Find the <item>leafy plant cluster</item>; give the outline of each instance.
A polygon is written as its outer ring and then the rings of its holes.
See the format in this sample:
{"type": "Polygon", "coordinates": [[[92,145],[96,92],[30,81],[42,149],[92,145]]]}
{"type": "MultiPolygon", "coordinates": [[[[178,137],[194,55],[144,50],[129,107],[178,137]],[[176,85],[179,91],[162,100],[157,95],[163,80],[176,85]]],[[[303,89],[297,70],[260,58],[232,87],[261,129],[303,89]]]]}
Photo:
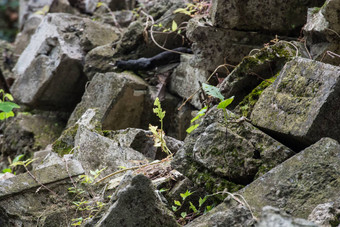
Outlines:
{"type": "Polygon", "coordinates": [[[154,145],[156,147],[161,147],[162,151],[169,155],[171,155],[172,154],[168,147],[167,148],[166,142],[164,138],[165,137],[165,133],[163,130],[163,121],[166,112],[162,110],[160,102],[158,97],[157,97],[154,102],[154,105],[157,107],[153,109],[153,112],[157,115],[159,119],[161,124],[161,128],[159,129],[158,130],[158,126],[152,126],[150,123],[149,128],[153,135],[154,145]]]}
{"type": "Polygon", "coordinates": [[[16,108],[20,108],[20,106],[12,102],[14,99],[11,94],[7,93],[2,89],[0,89],[0,96],[2,96],[2,99],[0,99],[0,111],[3,111],[1,112],[0,113],[0,120],[4,120],[10,117],[13,117],[14,115],[13,109],[16,108]],[[7,101],[8,100],[10,101],[7,101]]]}
{"type": "Polygon", "coordinates": [[[93,171],[91,170],[89,175],[85,174],[79,176],[77,181],[78,187],[75,183],[73,187],[68,187],[68,192],[74,196],[72,204],[76,206],[76,215],[80,212],[80,217],[72,219],[72,226],[80,226],[86,221],[91,219],[98,215],[101,210],[106,206],[104,199],[99,196],[92,190],[92,186],[103,170],[107,168],[102,168],[104,169],[98,170],[93,171]],[[88,189],[84,191],[83,187],[88,189]]]}
{"type": "MultiPolygon", "coordinates": [[[[220,100],[219,104],[217,105],[217,109],[222,109],[222,110],[224,114],[224,119],[226,124],[228,123],[227,116],[228,118],[228,113],[226,108],[231,104],[234,99],[234,96],[230,97],[231,98],[225,99],[224,97],[221,93],[217,87],[204,83],[203,82],[202,87],[203,91],[212,97],[217,98],[220,100]]],[[[204,116],[209,107],[208,105],[207,105],[203,107],[191,121],[192,126],[189,127],[186,131],[187,133],[191,133],[194,130],[200,125],[199,123],[195,124],[193,123],[196,122],[204,116]]]]}
{"type": "Polygon", "coordinates": [[[12,160],[9,158],[9,164],[10,164],[9,168],[6,168],[2,170],[2,173],[0,173],[0,177],[2,174],[9,173],[13,173],[14,175],[16,174],[15,170],[17,165],[22,163],[20,162],[21,160],[24,156],[24,154],[21,154],[17,156],[12,160]]]}
{"type": "Polygon", "coordinates": [[[211,1],[203,0],[194,0],[193,3],[186,3],[186,7],[184,8],[179,8],[174,11],[174,13],[182,13],[190,16],[193,17],[197,15],[205,15],[209,13],[209,10],[211,6],[211,1]]]}
{"type": "MultiPolygon", "coordinates": [[[[194,193],[187,190],[185,193],[180,193],[182,200],[181,202],[177,200],[174,200],[174,205],[172,205],[172,209],[175,213],[176,212],[180,211],[185,202],[187,198],[193,194],[194,193]]],[[[195,216],[202,214],[201,208],[202,210],[203,206],[203,205],[206,201],[208,197],[209,196],[206,196],[202,199],[200,196],[198,207],[196,207],[190,200],[189,202],[190,206],[189,207],[190,210],[192,210],[191,217],[192,219],[194,215],[195,216]]],[[[186,218],[188,215],[189,214],[185,211],[184,211],[180,213],[180,214],[182,218],[186,218]]],[[[212,208],[212,206],[206,206],[203,213],[209,212],[212,208]]]]}
{"type": "MultiPolygon", "coordinates": [[[[13,117],[14,115],[13,109],[16,108],[20,108],[20,106],[12,102],[14,99],[11,94],[7,93],[2,89],[0,89],[0,96],[2,96],[2,99],[0,99],[0,120],[4,120],[10,117],[13,117]]],[[[13,162],[9,157],[8,161],[9,160],[10,167],[2,170],[2,174],[6,173],[8,173],[6,172],[15,174],[15,169],[16,165],[20,163],[20,161],[24,156],[24,154],[20,154],[13,159],[13,162]]],[[[1,176],[1,172],[0,174],[1,176]]]]}

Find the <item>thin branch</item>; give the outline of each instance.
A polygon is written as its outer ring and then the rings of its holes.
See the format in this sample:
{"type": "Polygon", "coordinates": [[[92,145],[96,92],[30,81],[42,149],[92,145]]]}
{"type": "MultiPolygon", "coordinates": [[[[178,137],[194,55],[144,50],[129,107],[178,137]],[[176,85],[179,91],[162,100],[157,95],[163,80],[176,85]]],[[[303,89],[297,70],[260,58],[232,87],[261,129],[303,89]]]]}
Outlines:
{"type": "Polygon", "coordinates": [[[146,167],[153,165],[159,164],[169,160],[171,160],[172,155],[170,155],[166,158],[152,163],[149,163],[144,165],[136,166],[120,170],[112,173],[106,176],[95,182],[93,183],[96,184],[97,184],[105,180],[106,179],[123,172],[125,172],[129,170],[133,170],[146,167]]]}
{"type": "MultiPolygon", "coordinates": [[[[223,65],[219,65],[211,74],[206,81],[206,82],[210,82],[209,81],[212,77],[217,71],[218,69],[223,67],[229,72],[228,68],[226,67],[228,66],[236,68],[234,67],[237,67],[229,64],[221,64],[223,65]]],[[[191,96],[186,99],[178,109],[178,110],[182,110],[181,109],[186,103],[192,99],[194,95],[195,95],[199,92],[201,88],[200,88],[196,90],[191,96]]]]}
{"type": "Polygon", "coordinates": [[[335,31],[331,29],[327,28],[325,29],[333,32],[340,38],[340,35],[335,31]]]}
{"type": "Polygon", "coordinates": [[[153,25],[155,24],[154,20],[152,16],[148,14],[143,11],[140,12],[145,15],[148,19],[150,19],[152,23],[151,22],[150,31],[150,36],[152,40],[155,44],[155,45],[164,50],[175,53],[180,54],[182,54],[190,56],[192,55],[190,54],[185,53],[172,50],[166,48],[159,44],[155,39],[153,35],[153,25]]]}
{"type": "Polygon", "coordinates": [[[65,200],[61,197],[55,192],[40,182],[28,169],[26,165],[23,165],[28,174],[32,177],[35,182],[36,180],[36,184],[37,183],[50,192],[61,200],[63,201],[65,200]]]}

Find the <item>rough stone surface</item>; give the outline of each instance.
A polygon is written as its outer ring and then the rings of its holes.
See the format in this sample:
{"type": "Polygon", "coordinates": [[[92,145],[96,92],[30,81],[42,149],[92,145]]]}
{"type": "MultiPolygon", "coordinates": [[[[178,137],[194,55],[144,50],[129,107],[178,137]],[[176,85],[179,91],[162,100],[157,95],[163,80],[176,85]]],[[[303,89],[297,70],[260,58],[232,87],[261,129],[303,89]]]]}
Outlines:
{"type": "MultiPolygon", "coordinates": [[[[164,51],[164,49],[159,48],[152,40],[151,38],[145,39],[145,33],[144,29],[145,27],[142,21],[138,20],[131,23],[123,35],[122,39],[117,43],[117,47],[115,49],[114,60],[121,60],[138,59],[142,57],[146,57],[147,58],[152,57],[164,51]]],[[[173,20],[179,25],[183,22],[186,22],[189,18],[188,16],[181,14],[173,14],[173,11],[181,7],[185,7],[184,1],[170,0],[163,0],[154,2],[148,12],[154,19],[156,24],[161,23],[166,28],[171,28],[173,20]]],[[[158,31],[153,34],[156,41],[161,45],[168,49],[176,49],[174,48],[185,46],[182,37],[176,34],[171,34],[163,33],[163,28],[154,27],[153,30],[158,31]]],[[[150,37],[150,33],[146,36],[150,37]]]]}
{"type": "Polygon", "coordinates": [[[280,209],[271,207],[267,206],[263,208],[260,220],[256,227],[270,227],[268,226],[277,227],[317,227],[320,225],[315,224],[304,219],[298,218],[294,218],[284,212],[280,211],[280,209]]]}
{"type": "Polygon", "coordinates": [[[51,226],[55,225],[60,226],[67,226],[74,212],[74,210],[65,207],[66,200],[62,200],[61,198],[67,198],[68,193],[67,188],[73,186],[70,180],[70,176],[75,178],[77,176],[84,173],[84,171],[79,162],[74,160],[69,160],[67,170],[64,162],[60,163],[56,163],[45,168],[31,171],[32,173],[40,183],[37,183],[28,173],[17,175],[16,176],[0,182],[0,220],[1,226],[6,226],[10,227],[15,226],[26,226],[30,227],[37,226],[51,226]],[[52,193],[41,186],[40,182],[59,195],[59,197],[55,197],[52,193]]]}
{"type": "MultiPolygon", "coordinates": [[[[76,176],[85,173],[81,165],[78,161],[74,160],[70,160],[68,163],[68,172],[65,167],[65,163],[56,163],[45,168],[38,169],[31,172],[39,182],[43,184],[47,184],[55,182],[61,180],[69,178],[69,175],[76,176]]],[[[7,196],[27,190],[41,186],[41,185],[34,180],[28,173],[24,173],[8,179],[1,182],[0,189],[0,200],[3,200],[7,196]]]]}
{"type": "Polygon", "coordinates": [[[117,0],[102,0],[103,3],[107,4],[109,8],[113,11],[124,10],[131,10],[135,8],[136,1],[130,0],[123,0],[125,1],[117,0]]]}
{"type": "Polygon", "coordinates": [[[280,208],[290,214],[294,214],[294,217],[306,218],[318,204],[334,201],[339,197],[340,175],[338,170],[340,166],[340,147],[339,143],[332,139],[328,138],[323,138],[315,144],[307,148],[275,168],[246,187],[239,192],[245,199],[253,209],[255,215],[259,214],[264,206],[268,205],[280,208]]]}
{"type": "MultiPolygon", "coordinates": [[[[66,13],[75,15],[79,15],[80,13],[80,11],[79,10],[75,8],[70,5],[70,1],[68,0],[53,0],[52,4],[50,6],[49,13],[66,13]]],[[[91,1],[87,1],[87,2],[91,2],[91,1]]],[[[95,1],[93,1],[93,2],[97,2],[95,1]]]]}
{"type": "Polygon", "coordinates": [[[248,209],[242,205],[227,199],[221,204],[215,208],[211,211],[204,215],[199,217],[185,226],[188,227],[204,227],[208,226],[225,227],[242,227],[247,226],[251,227],[256,223],[248,209]],[[228,206],[233,206],[232,209],[228,209],[228,206]]]}
{"type": "Polygon", "coordinates": [[[76,124],[64,130],[59,138],[52,144],[52,148],[54,152],[58,153],[61,156],[71,153],[73,148],[74,148],[74,144],[75,136],[76,136],[79,125],[83,125],[84,126],[90,130],[94,130],[101,131],[102,128],[100,115],[98,113],[98,109],[87,109],[86,111],[76,123],[76,124]]]}
{"type": "Polygon", "coordinates": [[[14,46],[11,44],[3,40],[0,40],[0,52],[2,53],[0,56],[0,73],[4,79],[6,81],[0,81],[1,85],[2,86],[4,90],[8,92],[8,89],[12,84],[15,78],[13,74],[12,69],[15,65],[18,57],[14,54],[14,46]]]}
{"type": "Polygon", "coordinates": [[[38,27],[42,21],[44,17],[45,16],[41,15],[34,14],[30,16],[25,23],[20,33],[16,36],[15,45],[15,54],[20,55],[28,45],[30,41],[31,37],[35,32],[38,27]]]}
{"type": "Polygon", "coordinates": [[[130,23],[134,20],[135,16],[133,11],[131,10],[126,10],[122,11],[118,11],[114,12],[114,14],[118,24],[122,27],[128,27],[130,23]]]}
{"type": "MultiPolygon", "coordinates": [[[[152,138],[152,132],[140,129],[130,128],[114,131],[106,131],[104,135],[108,138],[118,142],[122,146],[129,147],[139,152],[152,160],[165,158],[167,155],[159,148],[154,147],[154,142],[152,138]]],[[[167,144],[167,146],[171,152],[175,153],[183,146],[183,142],[175,139],[171,137],[165,136],[165,140],[167,144]]]]}
{"type": "MultiPolygon", "coordinates": [[[[179,66],[175,69],[170,78],[170,91],[176,94],[185,99],[189,97],[194,94],[196,90],[200,89],[200,81],[202,83],[206,81],[210,74],[205,70],[191,66],[190,63],[194,58],[194,56],[182,55],[181,58],[181,62],[179,66]]],[[[202,109],[202,105],[199,98],[199,94],[195,94],[190,101],[191,104],[198,109],[202,109]]]]}
{"type": "Polygon", "coordinates": [[[340,85],[339,80],[340,72],[340,68],[330,65],[302,58],[296,58],[285,65],[276,81],[264,91],[255,106],[251,116],[252,123],[271,132],[273,136],[278,136],[289,145],[297,149],[303,148],[317,141],[323,137],[330,137],[340,141],[340,133],[338,127],[340,117],[340,113],[337,107],[339,101],[340,91],[340,85]]]}
{"type": "Polygon", "coordinates": [[[1,147],[1,152],[4,157],[8,156],[13,158],[20,154],[27,154],[27,155],[31,152],[39,150],[45,148],[49,144],[53,143],[55,139],[59,137],[64,127],[63,123],[54,118],[48,118],[40,115],[36,115],[24,114],[20,113],[15,118],[11,119],[4,129],[3,134],[3,143],[1,147]]]}
{"type": "MultiPolygon", "coordinates": [[[[307,148],[268,172],[238,192],[250,206],[255,217],[259,217],[264,206],[277,207],[289,214],[297,218],[302,218],[306,219],[317,204],[335,201],[338,197],[338,191],[340,184],[340,176],[338,171],[340,163],[340,144],[334,140],[329,138],[324,138],[315,144],[307,148]]],[[[248,209],[230,197],[228,197],[224,202],[205,215],[198,218],[187,226],[212,226],[215,224],[218,226],[229,226],[228,222],[242,223],[252,220],[248,209]],[[243,215],[237,213],[239,206],[243,211],[243,215]],[[238,218],[243,217],[242,222],[238,218]],[[244,214],[245,210],[247,215],[244,214]]],[[[269,215],[267,220],[271,219],[284,221],[285,217],[269,215]]],[[[261,225],[264,226],[276,226],[274,225],[261,225]]]]}
{"type": "Polygon", "coordinates": [[[313,210],[311,214],[308,216],[308,220],[312,221],[317,224],[323,226],[321,227],[332,226],[338,226],[340,223],[340,197],[333,202],[330,202],[322,204],[317,205],[313,210]]]}
{"type": "Polygon", "coordinates": [[[106,214],[103,217],[95,226],[99,227],[112,226],[148,226],[152,227],[163,226],[175,227],[179,226],[174,218],[163,204],[158,199],[154,191],[154,189],[149,179],[143,175],[138,175],[133,177],[128,185],[119,191],[117,196],[117,200],[113,202],[106,214]]]}
{"type": "Polygon", "coordinates": [[[85,60],[84,71],[88,79],[88,80],[92,80],[95,74],[98,73],[104,73],[109,72],[114,70],[114,64],[112,58],[115,52],[112,47],[110,43],[106,45],[97,47],[92,50],[86,55],[85,60]]]}
{"type": "Polygon", "coordinates": [[[88,86],[85,93],[82,98],[82,100],[76,107],[68,121],[68,127],[72,126],[82,115],[88,108],[98,108],[98,114],[100,114],[101,121],[103,125],[103,129],[115,130],[130,127],[134,127],[138,128],[142,119],[141,113],[143,112],[144,98],[147,91],[147,85],[143,80],[132,73],[126,72],[121,73],[114,73],[96,74],[88,86]]]}
{"type": "Polygon", "coordinates": [[[213,25],[217,27],[221,27],[230,29],[252,31],[264,31],[284,35],[290,35],[298,33],[300,29],[306,22],[307,9],[310,7],[321,7],[325,0],[317,0],[301,1],[289,0],[285,1],[277,0],[268,0],[248,1],[246,2],[240,1],[217,0],[212,2],[211,17],[212,17],[213,25]]]}
{"type": "Polygon", "coordinates": [[[246,121],[237,122],[238,117],[230,112],[228,118],[228,125],[225,124],[222,110],[214,109],[207,113],[199,127],[189,134],[185,140],[183,148],[175,155],[172,166],[197,184],[205,187],[210,192],[222,191],[226,188],[230,191],[235,191],[239,189],[240,185],[244,185],[248,184],[256,178],[290,157],[295,153],[257,129],[246,121]]]}
{"type": "Polygon", "coordinates": [[[74,154],[75,159],[79,160],[84,168],[87,172],[91,171],[100,170],[106,167],[107,168],[103,171],[104,175],[109,174],[120,169],[121,166],[128,167],[136,166],[135,162],[139,163],[145,161],[146,157],[139,152],[129,147],[122,146],[118,141],[112,140],[101,135],[95,132],[91,131],[81,124],[78,129],[74,144],[75,145],[74,154]]]}
{"type": "Polygon", "coordinates": [[[114,29],[108,26],[98,24],[90,20],[66,14],[61,14],[57,13],[46,16],[31,39],[30,43],[20,57],[14,71],[18,78],[15,82],[11,90],[18,102],[35,107],[46,108],[71,109],[78,102],[84,90],[86,79],[83,74],[82,69],[82,63],[84,55],[84,51],[88,51],[97,46],[109,43],[119,38],[114,29]]]}
{"type": "Polygon", "coordinates": [[[319,60],[323,62],[339,66],[340,64],[340,58],[338,57],[332,56],[332,53],[339,54],[340,50],[340,19],[338,15],[340,8],[340,0],[327,0],[324,5],[320,8],[311,8],[308,13],[307,22],[303,29],[303,30],[307,44],[310,50],[310,54],[313,59],[319,60]],[[327,51],[331,51],[328,54],[327,51]]]}
{"type": "Polygon", "coordinates": [[[21,29],[24,25],[29,17],[36,12],[40,10],[45,6],[50,6],[53,1],[54,0],[43,0],[39,1],[33,0],[20,0],[19,17],[19,28],[21,29]]]}
{"type": "Polygon", "coordinates": [[[241,61],[243,57],[247,56],[252,49],[256,49],[260,47],[265,43],[266,43],[273,38],[271,36],[255,32],[255,31],[250,32],[227,29],[219,27],[215,27],[199,18],[194,18],[189,21],[187,28],[187,37],[193,42],[192,49],[195,55],[195,59],[192,63],[192,67],[198,67],[212,72],[220,65],[225,63],[232,64],[237,64],[241,61]]]}

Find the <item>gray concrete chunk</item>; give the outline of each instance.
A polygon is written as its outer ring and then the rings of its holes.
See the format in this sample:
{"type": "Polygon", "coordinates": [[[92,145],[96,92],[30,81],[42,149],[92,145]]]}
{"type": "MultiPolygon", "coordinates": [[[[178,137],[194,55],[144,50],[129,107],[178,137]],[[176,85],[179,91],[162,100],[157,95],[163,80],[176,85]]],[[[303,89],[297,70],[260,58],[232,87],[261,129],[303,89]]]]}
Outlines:
{"type": "Polygon", "coordinates": [[[252,123],[259,127],[269,131],[275,135],[288,142],[290,146],[298,148],[305,147],[317,141],[323,137],[330,137],[340,141],[340,130],[338,126],[340,123],[340,112],[338,107],[340,99],[340,85],[339,81],[340,73],[340,67],[337,67],[319,62],[301,58],[297,58],[287,63],[274,83],[263,92],[259,100],[256,104],[251,116],[252,123]]]}

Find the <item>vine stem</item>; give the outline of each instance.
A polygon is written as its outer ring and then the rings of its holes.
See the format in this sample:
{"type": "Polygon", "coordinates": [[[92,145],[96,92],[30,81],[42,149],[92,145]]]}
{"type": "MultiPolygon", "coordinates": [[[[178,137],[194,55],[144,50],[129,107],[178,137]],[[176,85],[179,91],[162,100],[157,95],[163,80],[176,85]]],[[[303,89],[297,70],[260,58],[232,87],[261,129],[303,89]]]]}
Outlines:
{"type": "Polygon", "coordinates": [[[169,156],[164,159],[151,163],[146,164],[144,165],[136,166],[120,170],[112,173],[102,178],[95,182],[93,183],[96,184],[97,184],[105,180],[106,179],[118,174],[129,170],[133,170],[141,168],[146,167],[153,165],[159,164],[165,162],[169,160],[171,160],[172,156],[172,154],[169,155],[169,156]]]}
{"type": "MultiPolygon", "coordinates": [[[[164,50],[175,53],[179,54],[190,55],[188,56],[192,55],[190,54],[185,53],[172,50],[169,49],[164,47],[158,43],[155,39],[153,35],[153,25],[155,24],[154,20],[152,16],[148,14],[143,11],[141,11],[142,15],[143,13],[147,18],[151,20],[150,32],[150,36],[152,40],[155,44],[155,45],[164,50]]],[[[146,26],[148,26],[147,24],[146,26]]]]}
{"type": "MultiPolygon", "coordinates": [[[[218,69],[223,67],[224,68],[229,72],[228,68],[226,67],[229,66],[234,68],[237,67],[229,64],[221,64],[223,65],[219,65],[210,75],[206,81],[207,83],[217,71],[218,69]]],[[[178,109],[178,110],[182,110],[180,109],[189,101],[193,98],[193,96],[197,94],[201,89],[201,87],[195,91],[191,96],[186,99],[178,109]]]]}

